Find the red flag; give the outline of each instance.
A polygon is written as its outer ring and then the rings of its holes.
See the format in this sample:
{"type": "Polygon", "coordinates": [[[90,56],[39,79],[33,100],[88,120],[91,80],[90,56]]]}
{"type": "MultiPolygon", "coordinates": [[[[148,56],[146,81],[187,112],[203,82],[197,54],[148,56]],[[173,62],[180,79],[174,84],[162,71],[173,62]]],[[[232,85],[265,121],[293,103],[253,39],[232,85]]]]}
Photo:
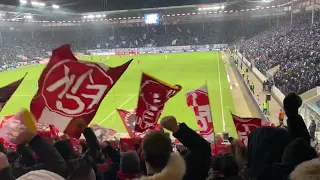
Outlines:
{"type": "Polygon", "coordinates": [[[189,92],[186,93],[187,105],[194,111],[199,129],[200,131],[200,135],[201,135],[207,140],[211,142],[214,141],[214,127],[212,122],[211,109],[208,94],[207,85],[205,85],[201,87],[200,88],[193,91],[189,92]]]}
{"type": "Polygon", "coordinates": [[[143,72],[141,81],[137,112],[137,117],[135,127],[135,132],[143,132],[149,129],[154,129],[167,101],[172,97],[176,95],[176,94],[183,88],[179,85],[172,86],[143,72]]]}
{"type": "Polygon", "coordinates": [[[72,137],[80,137],[81,131],[78,127],[78,119],[83,119],[87,125],[89,124],[93,118],[100,104],[104,97],[121,76],[130,64],[132,60],[118,67],[113,68],[105,66],[104,64],[84,61],[79,61],[75,58],[70,49],[70,45],[63,45],[53,51],[51,59],[42,73],[39,79],[39,88],[31,103],[30,108],[39,123],[54,125],[58,130],[72,137]]]}
{"type": "Polygon", "coordinates": [[[56,129],[54,125],[49,125],[50,131],[50,133],[52,137],[60,135],[59,134],[59,130],[57,128],[56,129]]]}
{"type": "MultiPolygon", "coordinates": [[[[137,132],[133,129],[135,129],[136,115],[136,111],[135,109],[131,110],[127,110],[117,109],[117,110],[122,121],[128,133],[131,138],[139,137],[141,138],[148,132],[146,131],[142,133],[138,132],[137,132]]],[[[157,124],[153,130],[159,130],[161,129],[161,125],[157,124]]]]}
{"type": "Polygon", "coordinates": [[[135,109],[131,110],[127,110],[117,109],[117,111],[126,129],[128,133],[131,138],[135,137],[134,129],[135,127],[136,115],[136,111],[135,109]]]}
{"type": "Polygon", "coordinates": [[[262,124],[261,119],[257,118],[243,118],[232,114],[232,116],[238,135],[239,139],[247,148],[248,142],[248,136],[250,133],[252,131],[258,127],[260,127],[262,124]]]}
{"type": "Polygon", "coordinates": [[[135,146],[133,146],[137,143],[139,143],[141,146],[142,140],[142,138],[120,138],[120,151],[122,152],[135,150],[135,146]]]}
{"type": "Polygon", "coordinates": [[[17,89],[26,76],[28,74],[26,73],[23,78],[20,79],[5,86],[0,88],[0,112],[4,107],[5,105],[17,89]]]}
{"type": "Polygon", "coordinates": [[[117,132],[114,130],[109,128],[105,128],[96,124],[94,124],[90,126],[95,134],[98,140],[100,141],[104,141],[110,138],[111,137],[113,137],[117,132]]]}

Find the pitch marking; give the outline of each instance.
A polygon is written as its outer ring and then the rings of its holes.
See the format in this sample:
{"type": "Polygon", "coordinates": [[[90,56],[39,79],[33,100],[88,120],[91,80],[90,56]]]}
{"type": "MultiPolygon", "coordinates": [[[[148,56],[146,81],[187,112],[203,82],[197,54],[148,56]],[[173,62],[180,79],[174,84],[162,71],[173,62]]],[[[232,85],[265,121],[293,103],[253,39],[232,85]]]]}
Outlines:
{"type": "MultiPolygon", "coordinates": [[[[115,110],[111,113],[105,118],[100,122],[97,124],[100,125],[105,121],[117,111],[115,110]]],[[[123,104],[122,104],[117,108],[119,109],[132,99],[135,95],[133,95],[127,99],[123,104]]]]}

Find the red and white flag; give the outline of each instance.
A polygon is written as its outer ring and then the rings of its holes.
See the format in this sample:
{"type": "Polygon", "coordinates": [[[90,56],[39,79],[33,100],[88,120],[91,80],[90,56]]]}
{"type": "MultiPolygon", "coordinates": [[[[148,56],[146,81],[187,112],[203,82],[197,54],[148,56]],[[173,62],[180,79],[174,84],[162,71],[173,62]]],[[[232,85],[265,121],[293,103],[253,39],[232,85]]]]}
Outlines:
{"type": "Polygon", "coordinates": [[[136,116],[137,116],[136,120],[135,129],[136,132],[143,132],[149,129],[154,129],[161,114],[167,101],[172,97],[176,95],[182,88],[180,85],[176,85],[172,86],[143,72],[141,81],[139,98],[138,103],[136,116]]]}
{"type": "Polygon", "coordinates": [[[15,92],[20,85],[26,76],[28,74],[26,73],[23,78],[20,79],[5,86],[0,88],[0,112],[4,107],[5,105],[11,97],[15,92]]]}
{"type": "Polygon", "coordinates": [[[93,124],[89,126],[91,127],[91,128],[95,134],[99,142],[100,141],[105,141],[114,136],[117,132],[115,130],[108,128],[103,127],[96,124],[93,124]]]}
{"type": "Polygon", "coordinates": [[[80,137],[82,131],[77,127],[78,119],[83,119],[87,125],[89,124],[93,118],[101,102],[105,96],[125,71],[130,64],[132,60],[131,60],[120,66],[114,68],[103,65],[105,64],[82,61],[77,60],[72,53],[69,45],[63,45],[53,51],[51,59],[42,73],[38,82],[39,88],[31,103],[30,108],[39,123],[53,125],[60,131],[72,137],[80,137]]]}
{"type": "Polygon", "coordinates": [[[207,86],[208,85],[205,85],[193,91],[189,92],[186,93],[187,105],[194,111],[199,129],[200,131],[200,135],[201,135],[207,140],[211,142],[215,141],[214,140],[214,128],[212,120],[211,110],[208,93],[207,86]]]}
{"type": "Polygon", "coordinates": [[[233,122],[234,120],[235,127],[237,131],[239,139],[247,148],[248,144],[248,136],[250,133],[252,131],[258,127],[262,126],[262,122],[261,119],[257,118],[243,118],[232,114],[233,122]]]}
{"type": "MultiPolygon", "coordinates": [[[[147,131],[143,132],[144,133],[136,132],[135,133],[136,115],[136,109],[128,110],[117,109],[119,115],[128,133],[131,138],[142,137],[147,133],[147,131]]],[[[153,130],[159,130],[161,129],[161,125],[157,124],[153,130]]]]}
{"type": "Polygon", "coordinates": [[[117,111],[126,129],[128,133],[131,138],[135,137],[134,128],[135,130],[136,115],[136,111],[135,109],[129,110],[116,109],[118,110],[117,111]]]}

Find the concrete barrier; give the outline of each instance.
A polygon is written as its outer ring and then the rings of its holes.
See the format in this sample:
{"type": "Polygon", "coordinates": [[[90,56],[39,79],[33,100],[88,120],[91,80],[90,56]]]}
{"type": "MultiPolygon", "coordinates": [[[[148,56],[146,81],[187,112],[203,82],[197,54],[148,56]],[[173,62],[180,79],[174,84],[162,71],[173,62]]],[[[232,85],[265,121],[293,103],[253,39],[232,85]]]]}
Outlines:
{"type": "MultiPolygon", "coordinates": [[[[259,115],[263,122],[264,123],[268,122],[268,120],[264,114],[263,113],[259,105],[258,101],[247,85],[244,79],[243,78],[239,78],[242,80],[238,83],[242,83],[242,84],[245,88],[247,92],[248,93],[250,98],[258,112],[259,115]]],[[[241,77],[242,77],[241,73],[240,72],[236,66],[235,65],[233,61],[232,62],[232,59],[230,63],[233,70],[236,76],[241,77]]],[[[226,51],[225,55],[226,53],[228,58],[230,61],[230,57],[228,53],[226,51]]],[[[241,62],[241,59],[240,60],[241,62]]]]}

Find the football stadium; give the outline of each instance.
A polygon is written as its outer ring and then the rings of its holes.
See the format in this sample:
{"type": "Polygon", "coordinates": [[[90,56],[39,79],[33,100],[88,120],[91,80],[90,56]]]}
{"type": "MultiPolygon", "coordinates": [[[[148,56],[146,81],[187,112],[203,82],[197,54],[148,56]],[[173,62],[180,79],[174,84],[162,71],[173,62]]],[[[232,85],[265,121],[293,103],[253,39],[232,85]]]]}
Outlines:
{"type": "Polygon", "coordinates": [[[177,0],[173,1],[131,0],[0,0],[0,180],[26,179],[79,180],[227,180],[235,179],[244,180],[284,180],[319,179],[320,103],[320,0],[177,0]]]}

